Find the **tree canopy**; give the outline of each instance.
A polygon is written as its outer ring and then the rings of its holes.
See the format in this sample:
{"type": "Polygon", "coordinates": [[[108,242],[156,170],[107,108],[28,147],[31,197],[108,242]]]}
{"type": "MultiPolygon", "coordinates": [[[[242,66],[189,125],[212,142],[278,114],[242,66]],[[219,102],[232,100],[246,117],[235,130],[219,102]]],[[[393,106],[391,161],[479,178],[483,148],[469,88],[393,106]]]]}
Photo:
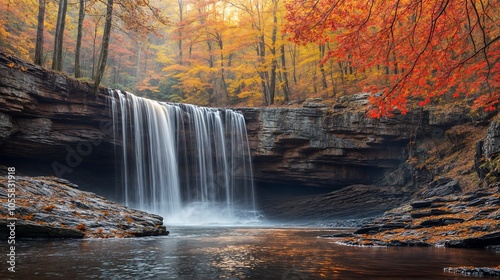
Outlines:
{"type": "Polygon", "coordinates": [[[500,0],[293,0],[170,0],[166,1],[96,0],[61,1],[51,0],[0,0],[0,50],[13,53],[47,67],[55,63],[61,71],[89,80],[101,80],[107,86],[131,91],[137,94],[159,100],[215,106],[254,106],[300,102],[309,97],[321,97],[326,100],[363,91],[371,93],[371,117],[380,117],[422,106],[436,99],[459,97],[475,100],[475,107],[493,110],[498,106],[500,75],[500,0]],[[67,3],[67,17],[58,16],[59,6],[67,3]],[[106,12],[113,14],[106,18],[106,12]]]}
{"type": "Polygon", "coordinates": [[[374,106],[370,112],[370,116],[377,117],[391,114],[396,110],[404,113],[408,110],[407,101],[411,98],[423,106],[435,98],[445,95],[456,97],[475,95],[475,107],[483,107],[487,110],[495,110],[499,101],[500,69],[500,1],[476,0],[453,1],[449,0],[368,0],[362,1],[328,0],[323,1],[293,0],[287,3],[286,31],[291,34],[291,40],[297,43],[314,42],[318,44],[331,43],[334,47],[326,53],[323,62],[330,60],[347,60],[359,73],[364,73],[371,78],[364,80],[364,89],[373,93],[372,102],[374,106]]]}

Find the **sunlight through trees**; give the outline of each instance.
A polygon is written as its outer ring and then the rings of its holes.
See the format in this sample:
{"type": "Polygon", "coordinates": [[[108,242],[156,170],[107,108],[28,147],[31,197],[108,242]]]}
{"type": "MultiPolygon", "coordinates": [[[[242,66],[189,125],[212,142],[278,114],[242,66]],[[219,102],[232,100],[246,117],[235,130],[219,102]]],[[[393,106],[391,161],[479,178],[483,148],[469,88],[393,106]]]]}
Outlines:
{"type": "Polygon", "coordinates": [[[408,110],[433,100],[454,97],[474,98],[478,108],[495,109],[498,103],[500,78],[500,1],[399,0],[389,1],[366,0],[362,1],[331,0],[325,1],[293,0],[196,0],[142,1],[120,0],[109,1],[83,0],[26,0],[18,1],[0,0],[0,50],[12,53],[41,65],[65,72],[79,78],[107,86],[130,91],[153,99],[213,106],[254,106],[300,102],[310,97],[321,97],[328,100],[343,95],[364,92],[372,92],[371,116],[378,117],[408,110]],[[113,3],[110,24],[106,30],[106,5],[113,3]],[[66,20],[58,11],[67,2],[66,20]],[[105,45],[109,35],[109,47],[105,45]]]}

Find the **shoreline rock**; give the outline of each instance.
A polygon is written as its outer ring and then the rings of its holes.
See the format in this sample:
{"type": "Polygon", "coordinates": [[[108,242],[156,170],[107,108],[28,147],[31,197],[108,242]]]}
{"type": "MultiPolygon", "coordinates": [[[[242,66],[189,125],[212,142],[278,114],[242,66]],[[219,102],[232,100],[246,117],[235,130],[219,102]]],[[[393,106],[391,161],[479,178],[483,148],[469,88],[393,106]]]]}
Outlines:
{"type": "Polygon", "coordinates": [[[477,192],[463,195],[451,195],[440,197],[432,197],[427,199],[411,202],[386,212],[381,216],[366,224],[354,232],[352,236],[339,242],[346,245],[405,246],[441,246],[457,248],[484,248],[491,246],[500,245],[500,192],[477,192]]]}
{"type": "Polygon", "coordinates": [[[443,269],[445,272],[452,273],[461,274],[465,276],[482,277],[500,277],[500,268],[480,267],[448,267],[443,269]]]}
{"type": "Polygon", "coordinates": [[[8,201],[8,181],[6,177],[0,177],[0,197],[4,202],[0,211],[0,236],[5,237],[9,234],[7,224],[12,221],[7,218],[15,218],[15,230],[16,238],[98,238],[131,237],[169,235],[163,223],[163,218],[143,211],[132,209],[117,203],[109,201],[104,198],[93,193],[79,190],[73,184],[66,180],[53,177],[17,177],[13,180],[15,185],[15,208],[13,212],[14,216],[10,216],[8,201]]]}

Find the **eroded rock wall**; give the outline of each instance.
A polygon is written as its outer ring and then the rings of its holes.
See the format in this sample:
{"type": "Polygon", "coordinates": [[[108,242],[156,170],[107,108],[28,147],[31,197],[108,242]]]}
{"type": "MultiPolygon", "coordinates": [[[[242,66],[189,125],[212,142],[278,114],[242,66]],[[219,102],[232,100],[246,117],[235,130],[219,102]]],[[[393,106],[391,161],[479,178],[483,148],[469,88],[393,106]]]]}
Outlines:
{"type": "Polygon", "coordinates": [[[411,139],[415,137],[416,130],[422,123],[422,118],[426,124],[426,115],[412,114],[383,119],[373,119],[367,118],[364,112],[352,110],[335,110],[327,108],[245,108],[239,110],[245,115],[252,151],[256,181],[260,182],[286,184],[296,184],[314,186],[343,186],[351,184],[372,183],[404,161],[406,157],[406,150],[411,139]]]}
{"type": "Polygon", "coordinates": [[[19,158],[54,160],[65,159],[72,149],[76,149],[79,142],[82,150],[91,148],[99,153],[89,153],[88,156],[111,156],[113,139],[107,134],[109,130],[102,121],[109,120],[109,115],[106,94],[94,95],[90,85],[28,63],[13,57],[2,54],[0,58],[0,155],[19,158]]]}
{"type": "MultiPolygon", "coordinates": [[[[245,116],[253,158],[255,178],[259,183],[331,187],[358,184],[373,184],[383,177],[408,158],[408,148],[413,146],[418,134],[432,133],[436,128],[441,136],[447,128],[465,120],[463,112],[439,114],[424,112],[419,112],[391,118],[368,119],[363,111],[345,107],[310,106],[298,108],[237,108],[245,116]]],[[[59,173],[87,166],[88,174],[81,170],[71,173],[87,179],[97,174],[110,173],[115,164],[114,147],[121,143],[114,143],[109,126],[111,119],[109,111],[107,89],[102,89],[99,95],[93,95],[91,85],[78,81],[4,54],[0,54],[0,165],[7,165],[14,160],[34,164],[39,172],[35,175],[58,175],[53,166],[54,162],[60,163],[59,173]]],[[[115,179],[114,174],[106,174],[109,184],[115,179]]],[[[76,182],[85,187],[78,177],[76,182]]]]}

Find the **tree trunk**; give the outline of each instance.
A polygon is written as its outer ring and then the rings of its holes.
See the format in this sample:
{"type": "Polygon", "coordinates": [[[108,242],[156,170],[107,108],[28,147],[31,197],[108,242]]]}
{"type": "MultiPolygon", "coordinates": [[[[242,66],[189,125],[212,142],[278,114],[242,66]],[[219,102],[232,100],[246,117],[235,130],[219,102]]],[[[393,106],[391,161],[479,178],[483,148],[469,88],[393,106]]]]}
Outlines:
{"type": "Polygon", "coordinates": [[[178,64],[181,65],[183,64],[183,37],[182,39],[183,33],[183,16],[184,4],[183,0],[178,0],[179,16],[179,20],[178,37],[179,35],[178,40],[177,45],[178,43],[178,50],[179,54],[178,59],[179,59],[178,64]]]}
{"type": "Polygon", "coordinates": [[[96,23],[94,28],[93,41],[92,61],[91,77],[93,81],[94,80],[95,80],[96,69],[97,65],[97,45],[98,27],[98,23],[100,22],[101,18],[102,17],[99,17],[96,23]]]}
{"type": "Polygon", "coordinates": [[[295,44],[293,44],[293,48],[290,49],[292,65],[293,73],[293,77],[294,85],[297,85],[298,80],[297,77],[297,45],[295,44]]]}
{"type": "Polygon", "coordinates": [[[45,8],[45,0],[39,0],[38,22],[37,25],[37,33],[35,51],[34,63],[38,65],[42,65],[43,61],[43,56],[44,30],[45,8]]]}
{"type": "MultiPolygon", "coordinates": [[[[282,43],[280,47],[281,64],[282,68],[282,80],[283,78],[282,88],[284,96],[284,101],[289,101],[290,99],[288,76],[286,64],[285,49],[285,45],[282,43]]],[[[284,43],[284,35],[282,35],[282,39],[284,43]]]]}
{"type": "Polygon", "coordinates": [[[81,77],[80,62],[81,44],[83,33],[83,23],[85,16],[85,0],[79,0],[79,12],[78,25],[77,38],[75,50],[75,78],[79,78],[81,77]]]}
{"type": "Polygon", "coordinates": [[[320,44],[319,47],[320,55],[320,59],[319,66],[322,77],[322,85],[324,90],[326,90],[328,88],[326,74],[324,67],[324,64],[320,61],[324,58],[325,52],[325,44],[320,44]]]}
{"type": "Polygon", "coordinates": [[[68,4],[67,0],[60,0],[59,5],[56,27],[53,58],[52,65],[52,69],[58,71],[62,71],[62,53],[63,41],[65,26],[66,13],[68,4]]]}
{"type": "Polygon", "coordinates": [[[225,76],[224,54],[224,52],[223,46],[224,46],[222,39],[222,35],[218,36],[218,41],[220,53],[220,58],[221,78],[221,82],[220,89],[222,92],[222,97],[225,99],[223,100],[226,104],[229,100],[229,93],[227,89],[227,86],[225,76]]]}
{"type": "Polygon", "coordinates": [[[112,22],[113,6],[113,0],[108,0],[107,2],[106,15],[105,24],[102,43],[100,57],[99,55],[98,67],[96,68],[96,72],[94,76],[94,92],[97,96],[101,80],[105,71],[108,54],[110,37],[111,35],[112,22]]]}
{"type": "Polygon", "coordinates": [[[276,89],[276,84],[277,60],[276,56],[277,34],[278,23],[277,16],[277,8],[278,0],[273,0],[274,5],[273,12],[273,18],[272,41],[272,45],[271,49],[272,57],[271,61],[270,86],[270,94],[269,101],[270,99],[270,104],[274,104],[275,95],[276,89]]]}
{"type": "Polygon", "coordinates": [[[259,38],[259,42],[257,46],[257,52],[259,57],[259,61],[260,63],[258,72],[261,79],[261,84],[264,100],[266,105],[271,105],[270,96],[268,85],[268,73],[266,69],[264,69],[265,63],[265,38],[263,34],[261,34],[259,38]]]}
{"type": "Polygon", "coordinates": [[[138,49],[137,61],[136,66],[136,88],[139,83],[141,71],[140,70],[142,55],[142,44],[139,40],[137,43],[138,49]]]}

